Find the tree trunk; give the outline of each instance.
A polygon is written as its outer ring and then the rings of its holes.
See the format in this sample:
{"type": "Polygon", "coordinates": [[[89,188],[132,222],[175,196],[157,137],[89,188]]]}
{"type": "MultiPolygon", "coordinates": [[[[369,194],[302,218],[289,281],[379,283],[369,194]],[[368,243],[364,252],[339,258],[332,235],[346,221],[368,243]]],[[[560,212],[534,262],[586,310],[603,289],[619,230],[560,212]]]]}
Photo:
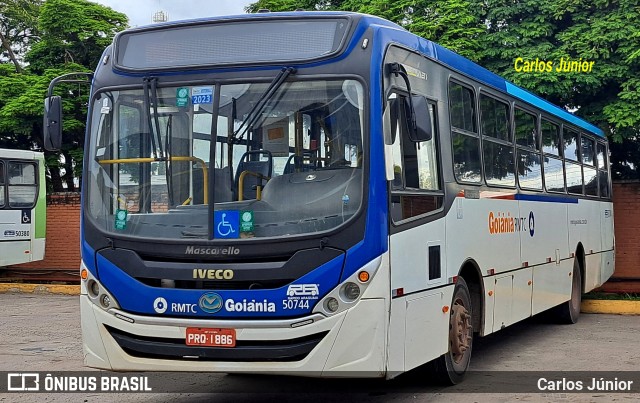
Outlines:
{"type": "Polygon", "coordinates": [[[62,178],[65,182],[67,186],[66,191],[71,192],[75,191],[74,175],[73,168],[73,160],[70,154],[66,152],[63,152],[64,157],[65,161],[64,166],[65,170],[65,174],[62,178]]]}
{"type": "Polygon", "coordinates": [[[61,176],[60,175],[60,168],[56,167],[50,167],[49,170],[53,192],[64,192],[65,189],[64,189],[61,176]]]}
{"type": "Polygon", "coordinates": [[[23,68],[22,67],[18,61],[12,49],[11,48],[11,44],[2,33],[1,31],[0,33],[0,41],[3,49],[7,51],[9,57],[14,64],[16,69],[17,74],[18,73],[22,73],[23,72],[23,68]]]}

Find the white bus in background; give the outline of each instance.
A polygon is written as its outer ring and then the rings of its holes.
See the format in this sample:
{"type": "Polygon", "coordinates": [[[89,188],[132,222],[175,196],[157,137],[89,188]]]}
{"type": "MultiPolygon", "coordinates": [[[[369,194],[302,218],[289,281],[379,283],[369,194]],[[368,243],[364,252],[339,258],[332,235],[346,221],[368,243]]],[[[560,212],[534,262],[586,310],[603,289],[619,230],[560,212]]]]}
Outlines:
{"type": "Polygon", "coordinates": [[[46,227],[46,195],[44,157],[43,153],[23,150],[0,149],[0,267],[40,260],[44,259],[46,227]]]}

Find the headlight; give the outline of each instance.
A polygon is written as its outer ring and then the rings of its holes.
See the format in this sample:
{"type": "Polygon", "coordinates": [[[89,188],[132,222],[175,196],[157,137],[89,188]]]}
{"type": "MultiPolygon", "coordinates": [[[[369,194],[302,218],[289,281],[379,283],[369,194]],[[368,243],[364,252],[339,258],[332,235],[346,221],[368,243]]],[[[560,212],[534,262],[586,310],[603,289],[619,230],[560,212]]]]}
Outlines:
{"type": "Polygon", "coordinates": [[[357,299],[360,295],[360,289],[358,285],[352,282],[348,282],[344,284],[342,291],[342,296],[348,301],[353,301],[357,299]]]}
{"type": "Polygon", "coordinates": [[[336,298],[331,297],[327,299],[326,299],[325,303],[327,311],[333,312],[337,311],[339,307],[339,304],[336,298]]]}

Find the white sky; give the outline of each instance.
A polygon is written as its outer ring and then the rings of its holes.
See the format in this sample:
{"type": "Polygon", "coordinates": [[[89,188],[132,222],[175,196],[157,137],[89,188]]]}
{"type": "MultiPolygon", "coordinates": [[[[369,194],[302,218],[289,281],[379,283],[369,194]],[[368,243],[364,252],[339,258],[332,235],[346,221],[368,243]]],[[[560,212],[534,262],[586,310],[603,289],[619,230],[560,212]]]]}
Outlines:
{"type": "Polygon", "coordinates": [[[152,15],[157,11],[161,10],[168,13],[169,21],[224,15],[228,15],[241,14],[246,13],[243,8],[256,1],[246,0],[91,0],[91,1],[105,5],[115,10],[126,14],[129,18],[129,23],[131,27],[152,24],[152,15]]]}

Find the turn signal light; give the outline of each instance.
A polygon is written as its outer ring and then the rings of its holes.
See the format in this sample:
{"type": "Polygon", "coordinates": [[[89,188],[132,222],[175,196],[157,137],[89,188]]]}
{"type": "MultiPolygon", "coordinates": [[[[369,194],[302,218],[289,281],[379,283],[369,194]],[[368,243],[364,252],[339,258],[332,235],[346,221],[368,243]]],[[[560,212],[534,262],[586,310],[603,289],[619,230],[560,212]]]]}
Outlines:
{"type": "Polygon", "coordinates": [[[362,271],[358,273],[358,278],[360,282],[365,283],[369,280],[370,276],[368,272],[366,271],[362,271]]]}
{"type": "Polygon", "coordinates": [[[87,269],[82,269],[80,275],[81,273],[81,278],[82,280],[86,280],[88,277],[88,273],[87,269]]]}

